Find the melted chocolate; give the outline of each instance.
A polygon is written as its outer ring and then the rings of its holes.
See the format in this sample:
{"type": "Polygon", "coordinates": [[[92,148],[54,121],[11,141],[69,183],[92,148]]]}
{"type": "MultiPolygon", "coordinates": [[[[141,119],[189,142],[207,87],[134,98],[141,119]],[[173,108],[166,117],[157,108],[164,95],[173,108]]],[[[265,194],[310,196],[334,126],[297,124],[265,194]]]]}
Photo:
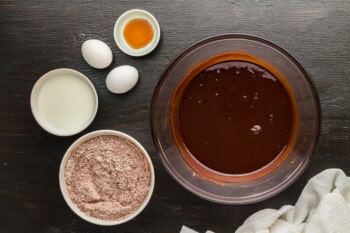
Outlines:
{"type": "Polygon", "coordinates": [[[219,172],[229,174],[239,174],[252,172],[268,164],[284,151],[290,140],[293,129],[293,105],[289,94],[283,84],[271,73],[266,69],[254,63],[243,61],[230,60],[214,64],[202,70],[191,78],[179,93],[180,97],[177,110],[173,114],[180,139],[187,151],[205,166],[219,172]]]}

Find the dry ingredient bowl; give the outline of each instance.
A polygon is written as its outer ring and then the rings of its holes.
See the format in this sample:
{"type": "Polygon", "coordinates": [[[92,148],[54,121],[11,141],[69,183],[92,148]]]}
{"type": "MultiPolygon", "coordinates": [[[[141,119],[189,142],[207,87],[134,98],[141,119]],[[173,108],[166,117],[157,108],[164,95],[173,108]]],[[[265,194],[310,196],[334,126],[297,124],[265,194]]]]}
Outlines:
{"type": "Polygon", "coordinates": [[[287,52],[280,47],[264,39],[245,35],[223,35],[204,40],[190,47],[176,58],[167,68],[160,79],[154,93],[151,105],[151,127],[153,139],[158,153],[165,168],[171,174],[175,180],[188,190],[197,195],[210,201],[228,204],[241,204],[257,202],[273,196],[285,189],[297,179],[306,168],[314,149],[318,136],[320,124],[320,111],[318,99],[311,81],[303,67],[287,52]],[[290,87],[295,98],[297,115],[295,141],[291,150],[275,167],[267,165],[267,169],[246,174],[225,174],[221,176],[210,176],[210,170],[205,176],[187,162],[175,140],[171,124],[171,114],[173,107],[173,97],[175,89],[192,68],[213,57],[230,52],[236,52],[248,54],[265,62],[275,68],[284,78],[290,87]]]}
{"type": "MultiPolygon", "coordinates": [[[[154,189],[155,179],[155,175],[153,165],[151,160],[147,152],[141,144],[135,139],[129,135],[119,131],[111,130],[98,130],[86,134],[76,140],[67,150],[61,161],[59,172],[59,181],[60,189],[64,199],[73,212],[86,221],[98,225],[107,226],[118,225],[129,221],[134,218],[142,212],[149,202],[151,198],[154,189]],[[145,196],[144,200],[140,204],[137,209],[125,216],[118,219],[112,220],[106,220],[91,216],[81,210],[72,200],[68,191],[65,176],[65,169],[70,155],[80,146],[84,143],[91,139],[96,138],[100,136],[113,136],[124,139],[132,144],[141,151],[146,160],[149,167],[150,173],[150,180],[148,192],[145,196]]],[[[80,166],[77,163],[76,166],[80,166]]],[[[84,182],[84,180],[81,181],[84,182]]]]}

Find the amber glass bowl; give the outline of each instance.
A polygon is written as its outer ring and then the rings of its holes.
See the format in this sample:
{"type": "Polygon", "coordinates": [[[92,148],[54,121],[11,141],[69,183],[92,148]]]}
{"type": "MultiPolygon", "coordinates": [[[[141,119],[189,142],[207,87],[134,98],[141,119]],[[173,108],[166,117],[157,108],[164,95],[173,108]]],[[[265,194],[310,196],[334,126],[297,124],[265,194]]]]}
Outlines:
{"type": "Polygon", "coordinates": [[[162,75],[155,89],[151,105],[151,127],[153,139],[157,150],[163,164],[167,171],[173,176],[175,180],[188,190],[205,199],[216,202],[228,204],[242,204],[260,201],[273,196],[285,189],[299,177],[307,166],[317,141],[320,125],[320,108],[316,92],[308,75],[298,61],[282,48],[264,39],[246,35],[221,35],[204,40],[190,47],[173,60],[162,75]],[[297,116],[293,140],[293,144],[287,154],[280,156],[262,168],[252,172],[243,174],[224,174],[210,169],[202,164],[193,157],[187,155],[175,139],[171,119],[172,113],[178,103],[173,101],[176,89],[191,70],[206,61],[227,53],[245,54],[267,64],[282,76],[290,89],[295,101],[297,116]]]}

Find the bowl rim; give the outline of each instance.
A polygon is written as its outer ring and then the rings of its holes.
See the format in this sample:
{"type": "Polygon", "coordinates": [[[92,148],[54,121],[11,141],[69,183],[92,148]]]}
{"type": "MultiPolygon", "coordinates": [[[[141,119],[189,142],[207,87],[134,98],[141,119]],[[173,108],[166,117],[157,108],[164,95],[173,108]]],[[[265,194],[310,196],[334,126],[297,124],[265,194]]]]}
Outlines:
{"type": "Polygon", "coordinates": [[[139,57],[144,56],[152,52],[157,46],[160,40],[161,32],[159,24],[157,20],[154,15],[149,12],[145,10],[139,9],[130,9],[118,17],[115,23],[113,31],[113,37],[116,44],[121,51],[126,54],[130,56],[139,57]],[[135,18],[139,18],[146,19],[151,25],[154,31],[154,35],[153,38],[149,44],[139,49],[135,49],[128,45],[124,38],[123,33],[126,23],[135,18]]]}
{"type": "Polygon", "coordinates": [[[92,131],[80,137],[73,142],[66,151],[62,159],[60,164],[58,177],[60,190],[64,200],[71,210],[78,216],[82,219],[95,225],[108,226],[118,225],[129,221],[133,219],[141,213],[146,207],[150,201],[153,194],[155,183],[155,176],[154,167],[151,158],[146,150],[136,139],[129,135],[123,132],[115,130],[105,129],[100,130],[92,131]],[[67,188],[65,181],[64,174],[65,166],[67,162],[69,156],[74,149],[78,146],[90,139],[104,135],[110,135],[119,137],[123,138],[127,140],[139,148],[147,160],[150,170],[151,175],[150,186],[149,190],[144,200],[137,210],[133,212],[128,215],[116,220],[104,220],[94,217],[88,215],[79,209],[75,203],[71,199],[68,193],[67,188]]]}
{"type": "Polygon", "coordinates": [[[314,154],[320,135],[322,123],[322,114],[319,96],[315,85],[307,71],[303,65],[285,49],[269,40],[264,38],[247,34],[229,33],[227,34],[222,34],[208,37],[192,44],[188,46],[177,54],[169,63],[160,76],[153,93],[150,108],[150,113],[149,124],[154,145],[158,155],[161,159],[161,164],[165,169],[181,186],[195,195],[207,200],[218,203],[234,205],[255,203],[269,198],[276,195],[289,187],[304,173],[310,162],[312,153],[314,154]],[[153,116],[156,103],[155,100],[162,85],[164,78],[169,71],[170,68],[194,49],[213,41],[223,40],[224,39],[242,39],[260,42],[261,43],[273,48],[277,50],[289,59],[293,63],[296,65],[303,75],[311,90],[314,98],[315,110],[315,114],[319,117],[316,119],[317,123],[315,133],[314,143],[311,150],[310,155],[305,162],[298,167],[295,172],[292,173],[288,181],[284,180],[275,186],[276,188],[267,195],[266,192],[270,190],[258,194],[250,196],[246,199],[241,199],[238,201],[234,201],[220,197],[219,199],[217,195],[206,192],[204,194],[202,190],[193,185],[189,185],[187,180],[182,177],[177,171],[168,166],[168,164],[164,161],[159,143],[157,141],[156,134],[154,128],[153,116]]]}
{"type": "Polygon", "coordinates": [[[58,136],[71,136],[79,133],[86,129],[93,121],[95,119],[98,109],[99,102],[97,93],[95,88],[92,82],[82,73],[76,70],[68,68],[57,68],[59,69],[54,69],[47,72],[40,77],[35,83],[31,91],[30,100],[30,105],[32,114],[36,122],[40,125],[42,129],[51,134],[58,136]],[[61,74],[71,74],[75,77],[77,77],[86,83],[90,87],[94,100],[94,108],[89,120],[82,124],[81,127],[74,130],[65,130],[59,129],[50,125],[40,113],[38,105],[38,100],[41,89],[45,82],[49,79],[61,74]]]}

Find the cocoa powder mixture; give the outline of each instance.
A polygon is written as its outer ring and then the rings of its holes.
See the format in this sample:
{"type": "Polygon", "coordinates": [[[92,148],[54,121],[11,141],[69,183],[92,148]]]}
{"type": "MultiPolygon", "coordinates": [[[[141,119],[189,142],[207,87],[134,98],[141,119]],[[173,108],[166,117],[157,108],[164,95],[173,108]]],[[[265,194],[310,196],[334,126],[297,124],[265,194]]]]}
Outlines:
{"type": "Polygon", "coordinates": [[[70,155],[66,163],[64,175],[69,195],[72,201],[77,204],[78,208],[90,216],[105,220],[115,220],[123,218],[139,208],[145,199],[150,188],[151,178],[150,168],[147,159],[139,148],[127,140],[121,137],[109,135],[103,135],[91,139],[78,146],[70,155]]]}

